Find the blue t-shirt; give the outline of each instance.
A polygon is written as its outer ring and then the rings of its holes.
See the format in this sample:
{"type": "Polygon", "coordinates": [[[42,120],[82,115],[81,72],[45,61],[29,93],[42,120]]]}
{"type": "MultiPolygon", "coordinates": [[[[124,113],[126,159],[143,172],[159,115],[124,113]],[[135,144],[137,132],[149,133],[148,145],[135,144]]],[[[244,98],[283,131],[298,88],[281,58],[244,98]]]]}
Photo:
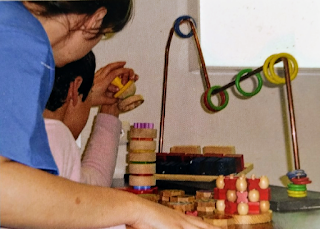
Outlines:
{"type": "Polygon", "coordinates": [[[50,150],[47,136],[42,115],[51,92],[54,80],[54,71],[55,65],[51,46],[47,35],[40,22],[25,8],[21,2],[0,1],[0,6],[0,155],[31,167],[44,170],[54,174],[58,174],[58,170],[50,150]]]}

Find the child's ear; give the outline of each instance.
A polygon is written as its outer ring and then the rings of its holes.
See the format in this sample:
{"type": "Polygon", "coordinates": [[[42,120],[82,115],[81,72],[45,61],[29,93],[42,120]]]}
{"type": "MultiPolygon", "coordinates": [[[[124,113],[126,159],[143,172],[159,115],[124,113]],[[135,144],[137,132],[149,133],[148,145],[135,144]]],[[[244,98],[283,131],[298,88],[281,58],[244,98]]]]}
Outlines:
{"type": "Polygon", "coordinates": [[[70,100],[71,103],[72,101],[72,105],[75,106],[77,105],[79,97],[79,94],[78,89],[79,89],[81,85],[83,80],[82,77],[78,76],[74,81],[70,83],[69,91],[68,92],[68,96],[70,100]]]}

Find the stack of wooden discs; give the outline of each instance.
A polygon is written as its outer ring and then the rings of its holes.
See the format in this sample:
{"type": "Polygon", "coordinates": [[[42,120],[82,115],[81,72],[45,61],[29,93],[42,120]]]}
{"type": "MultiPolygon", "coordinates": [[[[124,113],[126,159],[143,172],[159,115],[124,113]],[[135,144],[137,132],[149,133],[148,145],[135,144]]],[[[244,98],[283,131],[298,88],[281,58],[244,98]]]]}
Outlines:
{"type": "Polygon", "coordinates": [[[156,180],[154,175],[156,171],[156,152],[155,154],[156,147],[156,143],[154,139],[157,135],[157,131],[154,127],[153,123],[134,123],[130,130],[129,135],[129,185],[138,190],[146,190],[156,185],[156,180]]]}

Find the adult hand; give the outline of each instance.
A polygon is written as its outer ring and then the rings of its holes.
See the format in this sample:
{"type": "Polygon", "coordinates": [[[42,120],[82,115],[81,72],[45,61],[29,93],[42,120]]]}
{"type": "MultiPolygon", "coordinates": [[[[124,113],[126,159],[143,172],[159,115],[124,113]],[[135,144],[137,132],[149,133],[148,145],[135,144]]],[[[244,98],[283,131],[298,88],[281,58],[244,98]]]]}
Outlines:
{"type": "Polygon", "coordinates": [[[133,80],[137,81],[138,77],[131,68],[124,68],[125,63],[127,62],[122,61],[118,62],[114,62],[103,67],[96,72],[92,89],[92,106],[106,105],[110,105],[118,102],[118,99],[113,97],[115,93],[119,90],[119,88],[111,84],[112,80],[117,76],[121,78],[123,85],[127,83],[129,80],[133,80]]]}
{"type": "Polygon", "coordinates": [[[136,211],[136,220],[130,224],[127,228],[148,229],[150,228],[155,229],[218,229],[220,228],[204,222],[201,218],[193,216],[186,215],[179,211],[171,209],[167,207],[160,204],[155,204],[148,200],[144,201],[139,201],[139,204],[142,204],[140,209],[143,209],[143,211],[136,211]]]}

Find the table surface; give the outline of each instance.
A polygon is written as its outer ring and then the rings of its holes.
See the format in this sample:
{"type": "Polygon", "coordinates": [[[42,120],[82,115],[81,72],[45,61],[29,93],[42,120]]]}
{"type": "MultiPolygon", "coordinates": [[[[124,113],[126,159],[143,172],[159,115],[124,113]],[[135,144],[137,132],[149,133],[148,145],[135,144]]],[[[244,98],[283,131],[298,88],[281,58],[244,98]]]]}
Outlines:
{"type": "MultiPolygon", "coordinates": [[[[231,228],[240,229],[320,229],[320,205],[316,204],[316,206],[314,207],[307,206],[302,210],[301,204],[303,201],[303,199],[299,199],[297,204],[292,204],[299,206],[300,209],[296,209],[293,211],[281,211],[277,210],[273,211],[273,215],[272,222],[268,223],[251,225],[237,225],[231,228]]],[[[182,183],[171,181],[172,182],[162,181],[157,181],[157,186],[161,189],[186,189],[189,194],[191,194],[197,190],[211,189],[214,185],[213,183],[208,184],[202,183],[194,183],[182,182],[182,183]]],[[[288,199],[284,197],[283,192],[286,188],[275,186],[274,185],[272,195],[274,198],[269,202],[279,202],[281,207],[282,201],[288,201],[288,199]]],[[[310,202],[320,203],[320,193],[316,192],[310,192],[311,196],[306,199],[310,202]]],[[[123,187],[128,186],[124,179],[115,179],[112,186],[115,187],[123,187]]],[[[289,199],[292,202],[290,198],[289,199]]]]}

